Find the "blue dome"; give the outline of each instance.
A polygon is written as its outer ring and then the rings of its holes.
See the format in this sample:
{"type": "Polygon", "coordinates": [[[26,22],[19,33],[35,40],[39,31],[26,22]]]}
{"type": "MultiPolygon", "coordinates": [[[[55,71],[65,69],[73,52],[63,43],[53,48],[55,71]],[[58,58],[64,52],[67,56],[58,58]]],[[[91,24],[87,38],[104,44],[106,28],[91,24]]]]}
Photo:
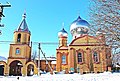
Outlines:
{"type": "Polygon", "coordinates": [[[86,21],[82,19],[81,19],[80,15],[77,19],[78,20],[73,21],[73,23],[71,24],[82,25],[89,26],[89,23],[86,21]]]}
{"type": "Polygon", "coordinates": [[[80,36],[88,34],[89,28],[89,23],[86,21],[82,19],[81,19],[80,15],[75,21],[73,21],[70,27],[70,31],[74,39],[75,38],[76,38],[80,36]]]}
{"type": "Polygon", "coordinates": [[[64,28],[60,31],[58,32],[67,33],[64,28]]]}
{"type": "Polygon", "coordinates": [[[62,30],[58,32],[58,36],[60,37],[63,36],[67,37],[68,33],[66,32],[64,28],[62,30]]]}
{"type": "Polygon", "coordinates": [[[81,19],[80,15],[76,20],[72,22],[70,29],[70,31],[78,27],[84,27],[88,28],[89,24],[88,22],[82,19],[81,19]]]}

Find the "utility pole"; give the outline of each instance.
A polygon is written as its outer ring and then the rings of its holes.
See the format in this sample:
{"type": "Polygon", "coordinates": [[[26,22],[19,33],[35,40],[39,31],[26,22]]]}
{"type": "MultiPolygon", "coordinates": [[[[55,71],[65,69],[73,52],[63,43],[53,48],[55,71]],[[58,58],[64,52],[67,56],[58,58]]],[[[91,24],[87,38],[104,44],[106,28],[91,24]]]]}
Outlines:
{"type": "MultiPolygon", "coordinates": [[[[11,5],[7,2],[8,3],[4,5],[0,3],[0,27],[4,27],[4,24],[1,24],[2,17],[6,17],[5,16],[3,13],[4,6],[5,7],[11,7],[11,5]]],[[[0,29],[0,34],[2,34],[1,30],[0,29]]]]}
{"type": "Polygon", "coordinates": [[[38,55],[38,76],[40,76],[40,51],[42,55],[43,54],[44,57],[47,62],[49,67],[53,74],[56,74],[54,73],[52,68],[48,62],[47,58],[45,57],[45,53],[43,53],[42,49],[41,51],[40,43],[38,43],[39,54],[38,55]]]}
{"type": "Polygon", "coordinates": [[[40,42],[38,46],[39,51],[38,58],[38,76],[40,76],[40,49],[41,51],[40,42]]]}
{"type": "Polygon", "coordinates": [[[53,75],[54,74],[55,74],[53,70],[48,61],[45,55],[46,54],[42,52],[43,55],[46,61],[47,62],[50,69],[53,75]]]}
{"type": "Polygon", "coordinates": [[[53,75],[54,74],[55,74],[53,70],[48,61],[45,55],[46,54],[42,52],[44,51],[40,50],[46,61],[47,62],[50,69],[53,75]]]}

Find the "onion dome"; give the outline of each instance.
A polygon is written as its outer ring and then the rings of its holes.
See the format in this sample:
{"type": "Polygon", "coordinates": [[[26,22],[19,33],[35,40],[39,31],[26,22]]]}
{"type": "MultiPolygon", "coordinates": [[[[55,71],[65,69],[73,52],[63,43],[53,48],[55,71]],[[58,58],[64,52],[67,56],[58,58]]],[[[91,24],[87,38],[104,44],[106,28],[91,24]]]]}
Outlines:
{"type": "Polygon", "coordinates": [[[23,14],[23,19],[18,28],[16,31],[25,32],[31,33],[30,32],[27,25],[25,18],[26,18],[26,13],[23,14]]]}
{"type": "Polygon", "coordinates": [[[87,34],[89,29],[88,26],[89,28],[89,23],[81,18],[79,15],[78,18],[74,21],[72,23],[70,27],[70,31],[73,36],[73,37],[77,37],[84,34],[87,34]]]}
{"type": "Polygon", "coordinates": [[[68,35],[69,34],[65,31],[64,27],[62,30],[58,32],[58,37],[67,37],[68,35]]]}

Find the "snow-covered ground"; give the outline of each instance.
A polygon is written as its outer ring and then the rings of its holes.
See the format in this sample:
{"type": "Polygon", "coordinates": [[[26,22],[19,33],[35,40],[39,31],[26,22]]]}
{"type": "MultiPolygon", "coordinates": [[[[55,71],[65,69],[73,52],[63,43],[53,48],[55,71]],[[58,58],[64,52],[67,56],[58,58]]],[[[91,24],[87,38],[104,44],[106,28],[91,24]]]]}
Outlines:
{"type": "Polygon", "coordinates": [[[116,73],[104,72],[106,73],[94,74],[86,74],[82,75],[78,74],[57,74],[53,75],[43,74],[40,76],[30,76],[32,77],[28,76],[30,77],[26,76],[26,77],[19,76],[19,80],[18,78],[17,80],[18,76],[11,76],[3,77],[5,76],[0,76],[0,81],[120,81],[120,73],[116,73]]]}

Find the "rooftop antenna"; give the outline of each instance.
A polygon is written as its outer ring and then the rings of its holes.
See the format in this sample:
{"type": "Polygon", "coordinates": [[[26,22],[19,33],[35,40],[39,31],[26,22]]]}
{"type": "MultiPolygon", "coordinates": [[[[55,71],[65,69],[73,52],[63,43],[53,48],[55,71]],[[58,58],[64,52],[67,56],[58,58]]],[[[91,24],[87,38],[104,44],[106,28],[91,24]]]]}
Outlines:
{"type": "Polygon", "coordinates": [[[4,7],[10,7],[12,6],[8,3],[10,2],[6,2],[6,4],[1,4],[0,2],[0,27],[4,27],[4,24],[1,24],[2,17],[5,17],[5,14],[4,16],[3,11],[4,7]]]}

